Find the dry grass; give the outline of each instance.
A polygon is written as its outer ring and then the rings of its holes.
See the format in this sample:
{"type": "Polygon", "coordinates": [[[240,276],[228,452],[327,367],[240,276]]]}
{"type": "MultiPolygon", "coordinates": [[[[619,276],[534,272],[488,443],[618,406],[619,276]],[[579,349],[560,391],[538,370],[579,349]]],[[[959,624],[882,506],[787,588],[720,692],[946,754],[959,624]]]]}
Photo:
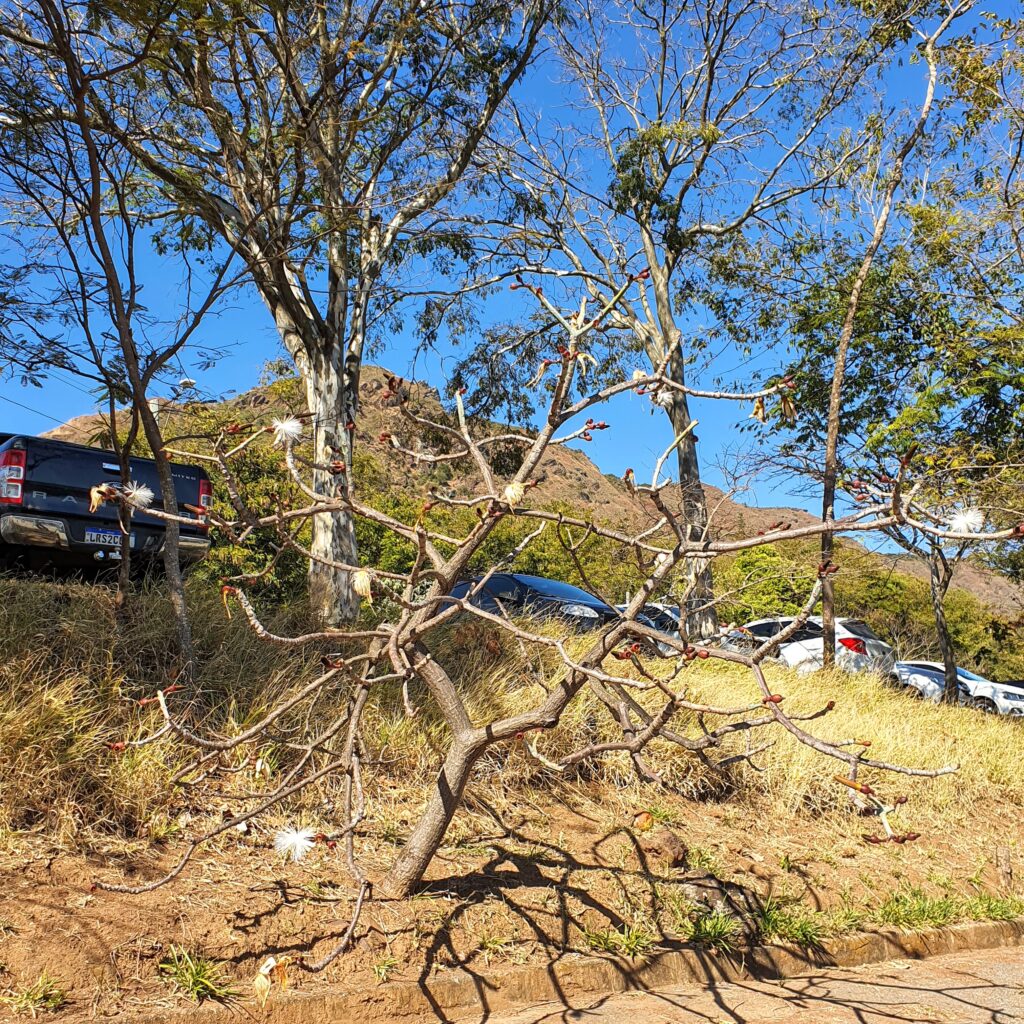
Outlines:
{"type": "MultiPolygon", "coordinates": [[[[118,625],[110,591],[97,587],[0,578],[0,830],[0,834],[40,830],[69,846],[111,836],[157,842],[174,836],[176,806],[167,778],[189,753],[171,742],[113,755],[107,745],[143,734],[156,723],[156,712],[137,703],[173,678],[171,620],[159,592],[144,592],[118,625]]],[[[871,678],[822,673],[799,677],[774,669],[769,677],[790,711],[813,711],[834,699],[836,710],[809,727],[827,739],[869,739],[873,758],[929,768],[959,762],[961,772],[943,780],[873,779],[882,793],[911,793],[914,815],[928,814],[933,826],[958,822],[979,803],[1024,804],[1024,749],[1019,722],[914,701],[871,678]]],[[[280,696],[312,677],[322,652],[312,649],[300,656],[257,640],[242,621],[227,621],[215,593],[193,592],[196,639],[202,671],[194,691],[177,703],[206,727],[229,733],[244,726],[280,696]]],[[[676,789],[694,798],[726,798],[741,810],[770,803],[791,812],[822,814],[848,806],[848,799],[830,779],[840,766],[775,729],[756,734],[753,743],[772,738],[774,746],[754,759],[759,772],[741,763],[722,771],[662,741],[651,745],[648,758],[676,789]]],[[[382,688],[367,720],[366,739],[386,768],[371,781],[371,826],[384,843],[401,843],[445,745],[445,729],[420,694],[412,693],[423,712],[412,721],[404,714],[399,690],[382,688]]],[[[517,711],[541,699],[544,691],[509,640],[494,633],[504,651],[482,642],[484,627],[469,622],[432,638],[436,654],[456,675],[477,720],[517,711]]],[[[494,748],[480,761],[479,774],[493,793],[570,785],[578,773],[564,779],[530,756],[521,743],[494,748]]],[[[585,694],[567,710],[561,727],[537,738],[541,751],[554,762],[573,749],[614,733],[603,710],[585,694]]],[[[690,697],[733,706],[759,699],[751,678],[741,670],[711,662],[693,662],[687,680],[690,697]]],[[[622,788],[646,804],[658,801],[656,789],[638,787],[627,756],[615,753],[581,771],[622,788]]],[[[287,753],[268,746],[257,752],[272,771],[281,769],[287,753]]],[[[742,751],[749,740],[741,733],[726,740],[713,759],[742,751]]],[[[272,622],[284,631],[299,627],[302,612],[284,610],[272,622]]],[[[327,714],[343,697],[342,691],[324,693],[320,710],[327,714]]],[[[700,733],[694,717],[680,716],[680,731],[700,733]]],[[[639,694],[640,700],[654,708],[656,695],[639,694]]],[[[668,672],[667,664],[655,662],[652,670],[668,672]]]]}

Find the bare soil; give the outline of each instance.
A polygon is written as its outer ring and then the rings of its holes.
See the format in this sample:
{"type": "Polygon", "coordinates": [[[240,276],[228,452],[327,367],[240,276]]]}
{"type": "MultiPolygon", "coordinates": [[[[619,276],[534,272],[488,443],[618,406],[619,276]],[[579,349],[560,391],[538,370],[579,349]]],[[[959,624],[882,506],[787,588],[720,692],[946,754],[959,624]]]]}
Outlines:
{"type": "MultiPolygon", "coordinates": [[[[158,966],[172,943],[220,962],[240,1008],[258,1015],[251,980],[268,956],[289,960],[289,986],[306,990],[328,985],[363,991],[387,980],[416,981],[458,966],[483,975],[504,965],[553,962],[572,950],[590,950],[594,936],[634,925],[659,945],[677,944],[695,892],[725,898],[742,918],[773,896],[797,900],[808,910],[869,910],[903,887],[1000,890],[995,848],[1008,847],[1020,873],[1024,826],[998,807],[980,807],[956,834],[929,833],[926,822],[913,821],[923,834],[915,844],[871,846],[861,838],[878,824],[852,813],[816,819],[805,814],[780,819],[777,811],[671,798],[651,808],[636,804],[636,793],[579,783],[511,802],[479,786],[459,816],[420,893],[406,901],[371,900],[363,911],[354,947],[318,976],[301,968],[330,950],[348,926],[355,886],[346,873],[342,851],[320,844],[302,863],[281,863],[268,830],[238,834],[196,856],[176,881],[139,897],[96,890],[95,880],[138,884],[166,872],[184,849],[180,841],[158,844],[111,842],[110,848],[79,852],[57,850],[41,839],[18,839],[0,858],[4,897],[0,908],[0,990],[17,991],[46,971],[68,993],[58,1020],[122,1019],[188,1001],[163,978],[158,966]],[[645,830],[644,810],[652,810],[659,820],[645,830]]],[[[362,836],[360,853],[379,871],[395,850],[377,837],[362,836]]],[[[0,1006],[0,1020],[14,1016],[0,1006]]]]}

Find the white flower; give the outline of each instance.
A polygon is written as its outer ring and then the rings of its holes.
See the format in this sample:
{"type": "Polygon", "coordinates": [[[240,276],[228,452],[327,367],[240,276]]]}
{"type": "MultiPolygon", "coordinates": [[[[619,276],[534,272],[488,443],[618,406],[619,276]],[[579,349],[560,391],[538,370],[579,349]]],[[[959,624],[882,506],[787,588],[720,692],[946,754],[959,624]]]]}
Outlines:
{"type": "Polygon", "coordinates": [[[364,569],[358,569],[352,575],[352,583],[353,589],[357,595],[372,603],[372,579],[370,573],[364,569]]]}
{"type": "Polygon", "coordinates": [[[948,524],[951,531],[957,533],[979,533],[985,525],[985,515],[980,509],[965,507],[952,515],[948,520],[948,524]]]}
{"type": "Polygon", "coordinates": [[[503,493],[503,496],[506,503],[513,507],[517,506],[522,500],[525,494],[526,488],[524,483],[520,482],[513,482],[506,486],[503,493]]]}
{"type": "Polygon", "coordinates": [[[147,509],[152,503],[155,496],[153,490],[149,487],[136,481],[130,481],[123,489],[123,495],[128,504],[137,509],[147,509]]]}
{"type": "Polygon", "coordinates": [[[301,421],[294,417],[288,417],[282,420],[273,420],[272,427],[276,444],[287,445],[299,440],[302,436],[303,428],[301,421]]]}
{"type": "Polygon", "coordinates": [[[280,831],[275,835],[274,844],[275,849],[279,854],[296,862],[301,861],[313,847],[315,832],[309,828],[298,829],[294,828],[287,828],[280,831]]]}

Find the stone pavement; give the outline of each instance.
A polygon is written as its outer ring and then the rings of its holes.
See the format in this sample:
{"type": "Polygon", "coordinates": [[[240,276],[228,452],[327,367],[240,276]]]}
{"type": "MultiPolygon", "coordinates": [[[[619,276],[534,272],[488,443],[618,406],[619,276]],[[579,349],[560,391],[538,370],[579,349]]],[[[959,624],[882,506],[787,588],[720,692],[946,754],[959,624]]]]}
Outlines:
{"type": "MultiPolygon", "coordinates": [[[[620,993],[598,999],[578,998],[572,1008],[548,1003],[508,1014],[484,1018],[488,1024],[927,1024],[944,1021],[959,1024],[1007,1024],[1024,1021],[1024,947],[951,954],[923,960],[897,960],[848,969],[834,969],[779,982],[725,982],[702,987],[680,986],[652,992],[620,993]]],[[[482,1021],[480,1015],[465,1018],[466,1023],[482,1021]]]]}

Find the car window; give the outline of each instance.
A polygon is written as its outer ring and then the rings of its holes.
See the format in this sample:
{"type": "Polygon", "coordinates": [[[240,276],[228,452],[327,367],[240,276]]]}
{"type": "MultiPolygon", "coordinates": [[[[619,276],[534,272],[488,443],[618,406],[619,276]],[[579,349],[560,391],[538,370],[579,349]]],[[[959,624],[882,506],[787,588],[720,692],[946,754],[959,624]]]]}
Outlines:
{"type": "Polygon", "coordinates": [[[513,579],[519,584],[535,592],[537,596],[556,601],[594,605],[603,603],[593,595],[575,586],[563,582],[535,576],[522,574],[517,574],[513,577],[506,577],[506,579],[513,579]]]}
{"type": "Polygon", "coordinates": [[[643,615],[646,616],[657,629],[669,633],[675,633],[678,629],[679,625],[676,619],[670,614],[663,610],[655,608],[652,606],[645,606],[643,610],[643,615]]]}
{"type": "Polygon", "coordinates": [[[758,623],[745,627],[747,631],[754,636],[763,639],[770,638],[779,632],[781,627],[779,621],[773,621],[758,623]]]}
{"type": "Polygon", "coordinates": [[[792,642],[804,642],[823,638],[823,629],[819,624],[811,622],[807,622],[797,630],[791,638],[792,642]]]}
{"type": "Polygon", "coordinates": [[[850,619],[842,619],[838,621],[848,632],[860,638],[878,641],[882,639],[876,635],[866,623],[860,620],[850,619]]]}

